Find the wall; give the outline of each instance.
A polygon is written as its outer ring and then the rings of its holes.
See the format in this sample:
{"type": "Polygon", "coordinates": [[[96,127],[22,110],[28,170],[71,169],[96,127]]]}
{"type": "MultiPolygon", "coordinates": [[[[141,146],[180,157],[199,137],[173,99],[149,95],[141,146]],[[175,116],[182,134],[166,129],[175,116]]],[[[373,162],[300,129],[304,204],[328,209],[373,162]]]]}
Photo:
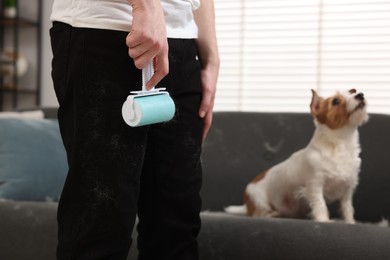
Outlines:
{"type": "Polygon", "coordinates": [[[43,49],[42,58],[42,87],[41,100],[42,106],[58,106],[58,104],[54,93],[52,81],[51,76],[51,64],[52,54],[51,50],[49,32],[51,25],[50,19],[51,7],[54,0],[43,0],[43,18],[42,39],[43,49]]]}
{"type": "MultiPolygon", "coordinates": [[[[58,104],[54,93],[52,80],[51,77],[51,63],[52,55],[49,32],[51,25],[50,17],[52,4],[54,0],[43,0],[42,15],[42,54],[41,83],[41,106],[58,106],[58,104]]],[[[37,69],[36,58],[36,31],[30,28],[21,27],[19,48],[23,55],[26,56],[29,64],[29,68],[26,74],[20,77],[19,80],[20,86],[25,89],[35,88],[36,75],[37,69]]],[[[27,18],[35,20],[37,16],[37,5],[35,0],[19,0],[20,14],[23,18],[27,18]]],[[[26,97],[20,94],[18,104],[19,108],[30,108],[36,105],[31,97],[26,97]]],[[[6,46],[10,46],[12,42],[8,40],[13,37],[7,37],[6,46]]],[[[11,110],[9,99],[6,105],[11,110]]]]}
{"type": "MultiPolygon", "coordinates": [[[[51,77],[51,61],[52,57],[51,50],[49,32],[51,25],[50,19],[51,7],[54,0],[43,0],[42,21],[42,62],[41,75],[42,79],[41,88],[41,103],[45,106],[57,106],[56,98],[53,89],[51,77]]],[[[29,90],[36,88],[36,75],[38,68],[36,61],[37,59],[37,47],[36,49],[37,31],[33,27],[21,26],[19,34],[19,50],[22,55],[25,56],[28,62],[28,69],[25,74],[18,78],[20,89],[29,90]]],[[[20,16],[27,19],[36,20],[38,11],[37,6],[37,0],[19,0],[20,16]]],[[[32,95],[21,92],[18,96],[18,108],[30,108],[35,106],[35,99],[32,95]]],[[[5,50],[12,50],[14,42],[13,41],[12,30],[6,28],[5,33],[5,50]]],[[[12,110],[11,93],[6,92],[3,106],[3,109],[8,110],[12,110]]],[[[4,0],[0,0],[1,5],[4,0]]]]}

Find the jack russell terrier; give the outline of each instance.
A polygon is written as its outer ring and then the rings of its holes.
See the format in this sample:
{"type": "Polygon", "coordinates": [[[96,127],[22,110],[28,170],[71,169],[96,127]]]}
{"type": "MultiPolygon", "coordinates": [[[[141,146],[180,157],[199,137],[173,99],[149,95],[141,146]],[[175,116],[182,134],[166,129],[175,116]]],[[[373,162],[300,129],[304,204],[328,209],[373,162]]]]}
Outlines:
{"type": "Polygon", "coordinates": [[[358,183],[358,177],[361,161],[359,157],[360,151],[359,137],[357,128],[368,120],[368,115],[366,109],[366,101],[363,94],[352,89],[345,93],[338,93],[331,97],[324,99],[312,89],[312,100],[310,106],[316,128],[310,143],[304,148],[292,154],[289,158],[257,176],[252,182],[247,185],[244,195],[245,204],[241,206],[232,206],[225,208],[226,212],[234,214],[246,214],[250,216],[300,218],[310,217],[316,221],[325,222],[330,222],[327,204],[336,201],[340,201],[340,210],[345,223],[355,223],[352,201],[354,191],[358,183]]]}

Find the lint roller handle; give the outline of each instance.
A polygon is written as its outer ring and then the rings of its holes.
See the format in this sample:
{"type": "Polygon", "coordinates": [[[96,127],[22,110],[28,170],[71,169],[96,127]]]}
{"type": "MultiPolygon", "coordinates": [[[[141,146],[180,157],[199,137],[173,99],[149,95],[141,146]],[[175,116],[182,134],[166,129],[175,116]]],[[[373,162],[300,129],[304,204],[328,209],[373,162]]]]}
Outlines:
{"type": "MultiPolygon", "coordinates": [[[[151,79],[154,74],[154,69],[153,62],[154,64],[153,60],[152,62],[148,64],[145,68],[142,69],[142,91],[147,91],[146,87],[146,83],[151,79]]],[[[152,90],[154,87],[153,85],[153,87],[152,90]]]]}

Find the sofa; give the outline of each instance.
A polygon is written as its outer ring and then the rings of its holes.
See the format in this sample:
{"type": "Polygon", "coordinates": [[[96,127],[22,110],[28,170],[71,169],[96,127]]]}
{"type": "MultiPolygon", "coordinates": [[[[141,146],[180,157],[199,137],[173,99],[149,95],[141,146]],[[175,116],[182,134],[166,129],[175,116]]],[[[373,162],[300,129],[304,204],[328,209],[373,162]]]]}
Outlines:
{"type": "MultiPolygon", "coordinates": [[[[203,147],[202,163],[204,170],[202,194],[203,201],[202,228],[199,238],[200,260],[220,260],[294,259],[299,260],[312,259],[381,260],[390,259],[390,228],[387,221],[390,216],[390,176],[389,149],[390,115],[371,114],[369,122],[360,128],[362,166],[359,184],[354,197],[355,214],[358,224],[353,225],[341,223],[336,205],[330,205],[329,209],[334,222],[328,223],[320,223],[305,219],[254,218],[225,214],[223,210],[225,206],[242,204],[244,188],[258,173],[285,159],[293,152],[305,146],[309,141],[314,129],[312,117],[305,113],[215,112],[213,125],[203,147]]],[[[65,160],[55,119],[56,108],[43,109],[46,119],[36,120],[36,124],[42,123],[41,129],[32,123],[35,128],[31,130],[31,122],[15,130],[1,131],[10,125],[8,121],[0,119],[0,140],[17,140],[6,145],[0,141],[0,260],[55,260],[56,235],[56,215],[57,203],[66,170],[65,160]],[[17,152],[11,156],[5,154],[15,142],[28,146],[35,145],[40,147],[20,148],[28,150],[37,157],[32,161],[27,159],[26,154],[19,156],[17,152]],[[14,164],[18,166],[18,174],[28,171],[27,185],[21,185],[23,177],[19,176],[14,180],[10,171],[14,164]],[[39,131],[50,129],[50,133],[45,133],[42,141],[29,143],[30,139],[39,140],[39,131]],[[13,186],[2,193],[2,188],[12,182],[13,186]],[[42,177],[37,176],[43,171],[50,172],[42,177]],[[7,158],[13,158],[11,164],[7,158]],[[45,142],[48,149],[43,149],[45,142]]],[[[134,243],[127,259],[136,259],[137,255],[134,243]]],[[[22,119],[19,123],[23,124],[31,119],[22,119]]]]}

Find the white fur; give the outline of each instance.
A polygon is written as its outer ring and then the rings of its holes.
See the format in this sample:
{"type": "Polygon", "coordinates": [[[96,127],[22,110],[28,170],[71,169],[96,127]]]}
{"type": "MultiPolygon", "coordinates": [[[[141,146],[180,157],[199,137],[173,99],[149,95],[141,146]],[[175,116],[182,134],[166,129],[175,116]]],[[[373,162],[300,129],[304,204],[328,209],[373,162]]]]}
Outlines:
{"type": "MultiPolygon", "coordinates": [[[[355,223],[352,196],[357,185],[361,161],[359,157],[360,151],[359,137],[357,127],[369,119],[365,108],[356,109],[360,101],[355,98],[356,94],[344,93],[342,95],[346,101],[346,109],[350,112],[347,124],[337,129],[330,129],[327,125],[318,123],[315,119],[316,129],[310,142],[305,148],[294,153],[286,160],[272,167],[260,181],[255,181],[247,185],[245,193],[255,208],[252,216],[283,217],[301,218],[309,216],[315,220],[325,222],[330,221],[327,207],[327,203],[340,200],[340,210],[345,223],[355,223]]],[[[229,206],[224,211],[235,214],[247,214],[247,206],[229,206]]]]}
{"type": "Polygon", "coordinates": [[[239,206],[230,206],[225,208],[225,211],[232,214],[243,215],[247,214],[247,210],[246,205],[241,205],[239,206]]]}

